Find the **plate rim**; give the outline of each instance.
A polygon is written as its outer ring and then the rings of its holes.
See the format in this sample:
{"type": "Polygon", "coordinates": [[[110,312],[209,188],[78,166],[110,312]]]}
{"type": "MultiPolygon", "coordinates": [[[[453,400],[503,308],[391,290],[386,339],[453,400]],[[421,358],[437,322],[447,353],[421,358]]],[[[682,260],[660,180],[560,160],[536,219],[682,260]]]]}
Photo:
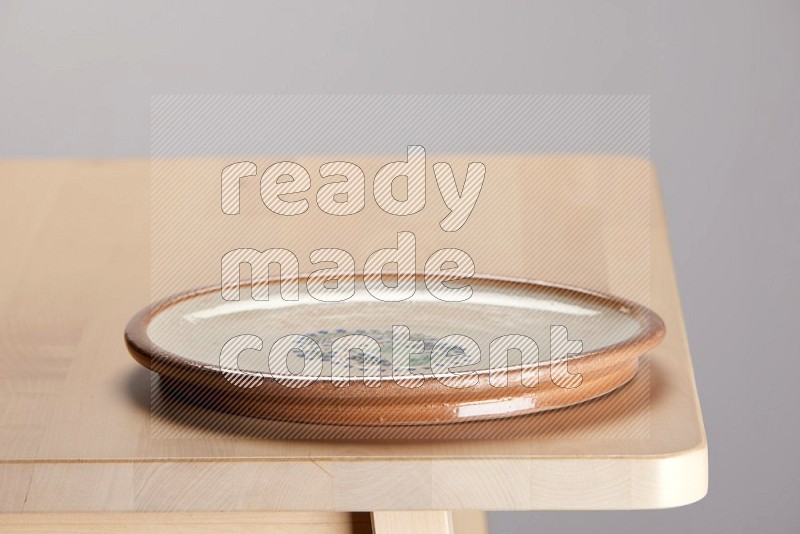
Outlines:
{"type": "MultiPolygon", "coordinates": [[[[621,312],[637,321],[639,328],[636,334],[621,341],[572,356],[568,359],[573,362],[594,359],[611,353],[628,352],[638,352],[642,354],[660,342],[666,334],[666,326],[660,316],[650,308],[630,300],[607,293],[566,284],[541,280],[480,274],[468,278],[472,282],[511,286],[538,287],[571,294],[584,299],[590,298],[599,300],[613,308],[624,308],[621,312]]],[[[134,359],[143,366],[152,369],[152,360],[158,357],[194,370],[201,369],[221,373],[219,366],[174,353],[159,345],[148,334],[149,326],[156,316],[167,309],[184,301],[221,290],[222,285],[209,285],[176,293],[160,299],[143,308],[132,317],[127,324],[124,333],[125,342],[134,359]]],[[[346,379],[338,377],[307,377],[300,376],[280,376],[276,378],[327,383],[332,383],[338,380],[364,380],[360,375],[346,379]]],[[[533,368],[551,366],[552,359],[524,366],[520,365],[508,367],[507,372],[519,372],[533,368]]],[[[252,370],[230,370],[225,372],[246,378],[263,377],[263,372],[252,370]]],[[[281,283],[280,280],[253,280],[240,283],[240,288],[281,283]]],[[[420,375],[398,377],[388,376],[379,379],[401,380],[418,380],[420,375]]],[[[300,283],[308,283],[309,273],[290,277],[300,283]]],[[[413,272],[415,283],[425,279],[423,273],[413,272]]],[[[363,282],[364,277],[371,273],[355,273],[355,280],[363,282]]],[[[490,374],[491,368],[473,370],[480,375],[490,374]]],[[[385,274],[384,278],[397,278],[398,274],[385,274]]]]}

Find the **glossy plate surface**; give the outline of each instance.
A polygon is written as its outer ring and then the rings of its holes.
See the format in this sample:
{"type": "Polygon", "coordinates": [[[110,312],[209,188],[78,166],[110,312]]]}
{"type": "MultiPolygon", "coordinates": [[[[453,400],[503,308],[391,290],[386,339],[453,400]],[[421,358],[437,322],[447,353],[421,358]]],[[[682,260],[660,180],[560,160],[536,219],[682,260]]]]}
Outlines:
{"type": "Polygon", "coordinates": [[[253,300],[244,286],[239,301],[224,300],[218,288],[192,291],[166,299],[136,314],[125,331],[130,353],[142,364],[162,374],[167,385],[192,402],[244,415],[283,420],[350,425],[429,424],[512,416],[566,406],[600,396],[624,384],[635,374],[638,357],[656,345],[664,335],[664,325],[655,313],[637,304],[594,292],[544,283],[476,277],[468,280],[474,294],[463,302],[443,302],[432,295],[418,276],[413,297],[403,302],[382,302],[367,292],[361,279],[356,279],[356,295],[342,302],[320,302],[309,295],[301,278],[298,301],[283,300],[276,283],[269,286],[269,300],[253,300]],[[570,340],[581,340],[581,352],[551,363],[552,326],[566,327],[570,340]],[[502,350],[504,335],[526,336],[531,342],[522,350],[502,350]],[[402,351],[404,329],[414,350],[402,351]],[[347,340],[359,341],[358,350],[348,350],[347,340]]]}

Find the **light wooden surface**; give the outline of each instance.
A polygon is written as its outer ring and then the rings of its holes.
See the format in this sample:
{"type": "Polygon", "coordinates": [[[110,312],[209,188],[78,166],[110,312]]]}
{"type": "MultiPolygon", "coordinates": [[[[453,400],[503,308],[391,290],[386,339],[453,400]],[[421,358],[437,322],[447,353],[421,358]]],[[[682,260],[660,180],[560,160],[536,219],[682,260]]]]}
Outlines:
{"type": "MultiPolygon", "coordinates": [[[[3,274],[0,286],[0,512],[124,512],[464,510],[661,508],[686,504],[704,497],[707,486],[707,449],[655,174],[647,162],[602,158],[514,158],[494,165],[489,157],[485,190],[458,243],[474,257],[478,269],[496,274],[557,281],[608,292],[649,305],[666,321],[667,335],[633,383],[608,398],[565,410],[504,421],[493,428],[493,439],[469,439],[486,435],[486,428],[470,424],[460,426],[464,439],[440,440],[432,433],[395,435],[379,440],[340,439],[332,429],[234,419],[209,424],[181,413],[150,415],[150,375],[127,355],[121,336],[129,317],[160,293],[206,283],[218,264],[192,270],[192,265],[209,264],[207,252],[217,246],[211,237],[203,255],[184,246],[186,273],[167,283],[156,274],[151,289],[149,161],[8,161],[0,163],[3,274]],[[502,164],[508,176],[504,197],[488,186],[492,170],[502,164]],[[651,211],[626,204],[634,187],[649,195],[651,211]],[[525,245],[567,240],[574,246],[540,250],[506,244],[515,239],[525,245]]],[[[309,213],[308,223],[319,225],[290,244],[303,262],[310,245],[348,248],[360,263],[369,251],[391,246],[394,228],[376,231],[366,210],[364,239],[348,244],[338,241],[330,220],[309,213]]],[[[208,172],[210,208],[218,211],[218,175],[225,162],[191,162],[172,166],[175,177],[208,172]]],[[[434,217],[404,222],[417,235],[419,259],[448,243],[429,228],[434,217]]],[[[194,210],[179,211],[175,233],[164,236],[165,243],[179,237],[184,225],[201,236],[205,205],[199,200],[194,210]]],[[[242,185],[242,214],[265,209],[255,197],[258,183],[242,185]]],[[[292,240],[290,221],[273,220],[266,227],[292,240]]],[[[432,188],[430,210],[446,213],[437,192],[432,188]]],[[[378,161],[361,165],[370,177],[378,161]]],[[[173,194],[188,186],[176,179],[173,194]]]]}
{"type": "Polygon", "coordinates": [[[453,519],[450,512],[442,511],[427,511],[409,512],[385,511],[372,513],[372,526],[374,531],[386,534],[405,534],[409,532],[453,534],[453,519]]]}
{"type": "Polygon", "coordinates": [[[0,530],[5,533],[23,534],[56,532],[83,534],[81,533],[136,534],[146,532],[168,532],[173,534],[222,533],[260,534],[266,532],[273,534],[366,534],[372,533],[371,516],[365,513],[327,512],[240,512],[236,513],[216,512],[186,513],[153,513],[109,512],[100,513],[3,514],[0,518],[0,530]]]}
{"type": "Polygon", "coordinates": [[[404,534],[429,532],[467,534],[484,534],[488,533],[485,516],[482,512],[470,511],[449,512],[441,511],[425,511],[421,512],[381,512],[373,513],[319,512],[211,512],[189,513],[144,513],[122,512],[89,513],[3,514],[0,518],[0,531],[11,533],[44,533],[57,531],[78,533],[95,532],[111,534],[132,534],[146,532],[167,532],[175,534],[203,532],[210,533],[240,533],[305,534],[309,532],[316,534],[360,534],[398,532],[404,534]]]}

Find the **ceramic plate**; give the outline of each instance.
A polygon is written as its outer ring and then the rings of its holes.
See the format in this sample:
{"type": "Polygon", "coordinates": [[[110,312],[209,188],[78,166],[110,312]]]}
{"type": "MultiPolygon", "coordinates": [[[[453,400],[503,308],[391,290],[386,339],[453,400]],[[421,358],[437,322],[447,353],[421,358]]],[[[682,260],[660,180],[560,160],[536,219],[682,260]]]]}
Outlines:
{"type": "Polygon", "coordinates": [[[665,325],[653,311],[632,302],[591,291],[539,282],[482,277],[469,279],[474,294],[463,302],[443,302],[432,295],[419,275],[413,297],[401,302],[384,302],[372,297],[358,277],[354,296],[342,302],[320,302],[305,292],[305,279],[301,279],[298,301],[280,299],[277,284],[269,284],[269,300],[253,300],[249,295],[250,286],[243,286],[241,300],[224,300],[218,287],[196,290],[170,297],[141,311],[129,322],[124,337],[135,360],[161,374],[164,384],[190,402],[247,416],[280,420],[347,425],[396,425],[445,423],[513,416],[568,406],[601,396],[623,385],[634,376],[640,356],[661,342],[665,325]]]}

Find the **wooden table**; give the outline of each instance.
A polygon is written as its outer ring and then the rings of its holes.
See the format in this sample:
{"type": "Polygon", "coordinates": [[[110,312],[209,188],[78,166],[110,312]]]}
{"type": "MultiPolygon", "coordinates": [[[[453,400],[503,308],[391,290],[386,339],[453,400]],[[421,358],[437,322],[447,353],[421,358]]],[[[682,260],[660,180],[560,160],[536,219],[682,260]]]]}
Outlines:
{"type": "MultiPolygon", "coordinates": [[[[478,266],[499,274],[573,283],[645,302],[665,319],[667,339],[649,356],[634,382],[607,398],[578,407],[499,422],[488,440],[481,424],[465,424],[458,439],[405,439],[399,434],[376,440],[344,440],[301,425],[268,422],[197,426],[183,417],[154,417],[149,409],[151,376],[128,356],[122,341],[123,328],[131,315],[150,301],[150,161],[7,161],[0,163],[3,274],[0,281],[0,524],[4,530],[26,532],[62,527],[68,530],[137,531],[153,526],[182,530],[262,530],[267,523],[283,532],[304,532],[312,522],[320,532],[378,531],[382,532],[443,531],[455,522],[456,530],[479,532],[485,528],[481,514],[445,511],[559,509],[636,509],[680,506],[701,499],[707,491],[707,449],[657,182],[649,162],[614,158],[505,158],[505,168],[525,176],[506,183],[518,205],[508,206],[487,187],[480,202],[498,209],[476,211],[464,239],[478,266]],[[540,254],[521,248],[512,257],[497,238],[491,254],[479,250],[490,230],[531,236],[573,228],[594,261],[577,261],[575,246],[540,254]],[[632,210],[624,205],[631,187],[643,187],[651,209],[632,210]],[[603,181],[604,175],[626,178],[603,181]]],[[[204,169],[217,178],[225,162],[189,162],[176,166],[176,176],[204,169]]],[[[377,245],[391,239],[390,231],[352,244],[357,261],[377,245]]],[[[209,275],[187,271],[182,290],[209,275]]],[[[378,160],[362,164],[368,177],[378,168],[378,160]]],[[[436,250],[438,240],[432,233],[423,249],[436,250]]],[[[413,228],[420,244],[426,241],[425,227],[413,228]]],[[[327,243],[324,229],[314,236],[315,243],[327,243]]],[[[203,207],[185,220],[202,221],[203,207]]],[[[246,197],[243,187],[242,211],[253,205],[246,197]]],[[[494,167],[487,159],[487,184],[494,167]]]]}

